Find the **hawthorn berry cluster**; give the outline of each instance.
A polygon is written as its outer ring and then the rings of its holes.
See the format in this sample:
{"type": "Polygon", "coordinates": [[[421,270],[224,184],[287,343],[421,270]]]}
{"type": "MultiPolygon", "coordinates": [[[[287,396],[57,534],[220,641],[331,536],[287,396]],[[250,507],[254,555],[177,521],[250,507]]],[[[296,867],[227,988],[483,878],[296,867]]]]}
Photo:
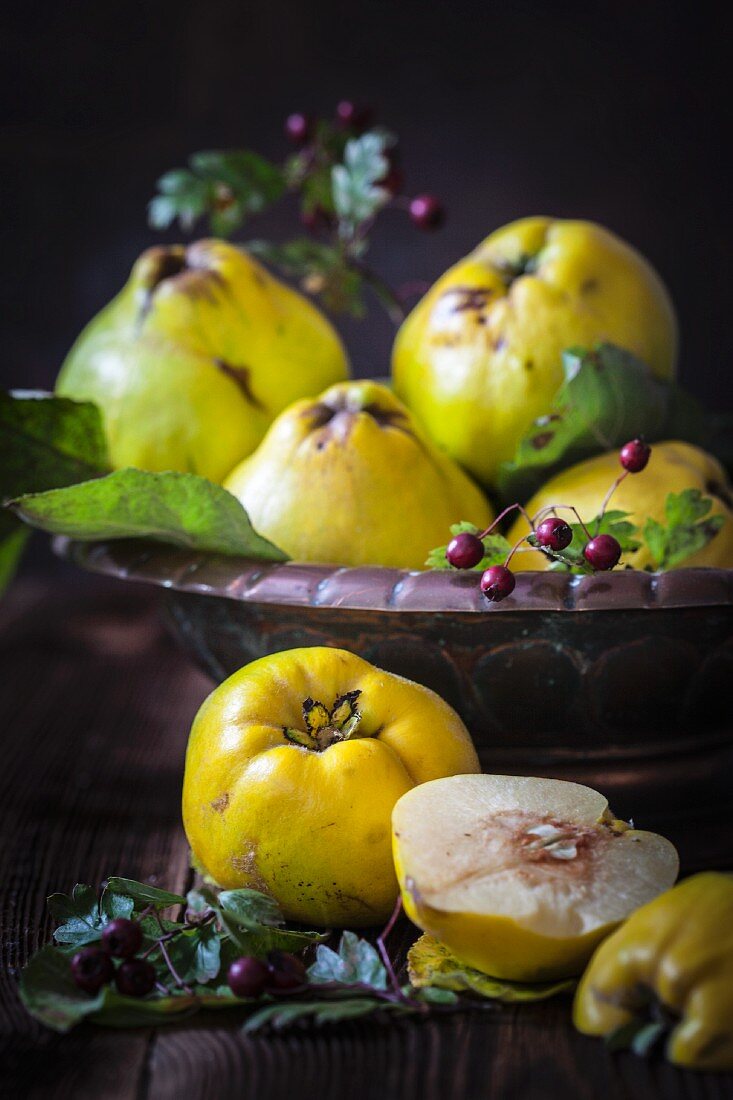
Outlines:
{"type": "Polygon", "coordinates": [[[292,953],[281,951],[274,951],[269,953],[266,960],[251,956],[244,956],[234,960],[228,968],[227,981],[230,989],[235,996],[242,998],[254,998],[266,993],[274,994],[291,993],[299,990],[307,984],[306,969],[302,960],[292,953]]]}
{"type": "Polygon", "coordinates": [[[96,995],[102,987],[113,980],[119,992],[128,996],[143,997],[152,991],[156,982],[156,970],[146,958],[136,957],[143,943],[143,933],[138,921],[125,918],[119,918],[109,922],[103,931],[100,945],[84,947],[73,956],[71,963],[72,976],[76,986],[91,995],[96,995]],[[122,960],[115,966],[114,959],[122,960]]]}
{"type": "MultiPolygon", "coordinates": [[[[588,539],[583,548],[583,555],[587,563],[596,571],[612,570],[620,559],[621,547],[617,539],[606,532],[592,536],[575,509],[569,505],[559,504],[545,507],[533,517],[529,516],[521,505],[517,503],[506,508],[486,530],[477,535],[466,532],[456,535],[446,547],[446,558],[449,564],[458,569],[470,569],[479,564],[485,553],[483,541],[506,515],[513,511],[520,511],[530,525],[534,549],[561,552],[569,546],[573,538],[573,531],[567,522],[555,514],[559,509],[573,511],[588,539]]],[[[484,596],[489,602],[498,602],[509,596],[515,588],[516,578],[509,565],[514,554],[530,536],[525,534],[510,551],[503,565],[492,565],[481,576],[480,586],[484,596]]],[[[640,472],[647,466],[652,448],[640,437],[628,442],[620,449],[619,458],[623,471],[613,483],[602,504],[599,519],[603,516],[614,491],[628,475],[640,472]]]]}
{"type": "MultiPolygon", "coordinates": [[[[445,222],[445,209],[440,200],[432,194],[419,194],[406,200],[406,209],[414,225],[427,231],[439,228],[445,222]]],[[[336,105],[335,120],[339,128],[350,136],[359,136],[374,125],[375,113],[372,107],[343,99],[336,105]]],[[[317,141],[317,120],[314,116],[297,111],[286,118],[284,126],[285,135],[292,144],[302,149],[306,149],[317,141]]],[[[395,198],[402,193],[404,178],[397,151],[394,147],[384,151],[388,164],[387,173],[377,184],[395,198]]],[[[303,213],[301,219],[309,230],[316,230],[327,221],[329,215],[322,209],[316,208],[303,213]]]]}

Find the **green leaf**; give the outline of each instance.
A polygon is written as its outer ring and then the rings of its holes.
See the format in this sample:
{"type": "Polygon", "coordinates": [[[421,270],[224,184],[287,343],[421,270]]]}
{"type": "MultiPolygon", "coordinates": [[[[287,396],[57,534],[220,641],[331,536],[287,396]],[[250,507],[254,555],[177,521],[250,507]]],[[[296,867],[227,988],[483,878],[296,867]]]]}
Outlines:
{"type": "MultiPolygon", "coordinates": [[[[213,922],[208,923],[189,929],[169,941],[167,948],[169,956],[176,970],[184,982],[205,984],[218,976],[221,966],[221,937],[213,922]]],[[[165,960],[159,959],[161,972],[165,966],[165,960]]]]}
{"type": "Polygon", "coordinates": [[[387,986],[387,973],[376,949],[368,942],[350,931],[344,931],[337,952],[322,944],[318,946],[315,961],[308,971],[309,981],[315,984],[329,983],[354,984],[365,985],[378,990],[385,990],[387,986]]]}
{"type": "Polygon", "coordinates": [[[58,1032],[66,1032],[85,1017],[99,1010],[104,1002],[104,991],[93,997],[83,992],[75,985],[71,973],[69,957],[50,945],[45,945],[33,956],[23,971],[20,982],[20,998],[28,1012],[48,1027],[58,1032]]]}
{"type": "Polygon", "coordinates": [[[631,1020],[621,1025],[605,1036],[605,1043],[609,1050],[613,1052],[631,1049],[636,1055],[647,1056],[653,1047],[668,1031],[669,1025],[663,1021],[655,1020],[651,1022],[648,1018],[638,1017],[631,1020]]]}
{"type": "Polygon", "coordinates": [[[96,891],[90,886],[82,884],[75,884],[71,895],[59,893],[50,896],[47,901],[50,914],[59,924],[54,933],[54,939],[59,943],[71,945],[77,948],[100,939],[101,933],[109,918],[100,908],[96,891]]]}
{"type": "Polygon", "coordinates": [[[503,463],[499,473],[497,488],[502,498],[525,500],[556,471],[590,456],[622,444],[630,438],[642,435],[651,442],[666,438],[676,438],[699,444],[704,438],[704,420],[700,405],[673,384],[655,378],[647,366],[628,351],[609,344],[601,344],[593,350],[573,348],[562,353],[565,379],[546,414],[535,422],[520,443],[512,461],[503,463]]]}
{"type": "Polygon", "coordinates": [[[140,911],[152,905],[159,909],[165,909],[172,906],[186,904],[186,898],[181,895],[162,890],[145,883],[116,876],[112,876],[107,880],[102,902],[110,895],[122,894],[133,900],[135,911],[140,911]]]}
{"type": "Polygon", "coordinates": [[[561,993],[571,992],[577,983],[572,979],[541,983],[522,983],[493,978],[460,962],[446,946],[427,935],[422,935],[412,946],[408,953],[408,971],[411,984],[416,988],[436,987],[456,992],[470,992],[489,999],[505,1002],[526,1002],[543,1000],[561,993]]]}
{"type": "Polygon", "coordinates": [[[28,539],[30,532],[11,520],[6,526],[4,521],[11,518],[0,514],[0,596],[12,579],[17,569],[28,539]]]}
{"type": "MultiPolygon", "coordinates": [[[[483,538],[485,553],[481,561],[474,567],[474,571],[483,571],[492,565],[503,564],[511,549],[511,545],[505,537],[497,533],[493,533],[483,538]]],[[[425,563],[426,568],[431,569],[452,570],[446,558],[447,544],[431,550],[425,563]]],[[[450,532],[452,536],[464,533],[479,534],[480,529],[468,521],[461,521],[450,526],[450,532]]]]}
{"type": "Polygon", "coordinates": [[[105,477],[66,488],[22,496],[9,504],[13,511],[28,524],[50,532],[82,540],[141,538],[167,543],[186,548],[269,561],[286,561],[288,556],[255,531],[245,510],[236,498],[221,487],[193,474],[169,472],[153,473],[129,468],[117,471],[105,477]]]}
{"type": "Polygon", "coordinates": [[[275,900],[267,895],[253,889],[235,889],[221,892],[218,896],[218,903],[222,911],[234,920],[240,928],[250,931],[260,931],[263,925],[268,927],[281,925],[285,921],[275,900]]]}
{"type": "MultiPolygon", "coordinates": [[[[108,469],[108,457],[101,416],[95,405],[38,393],[17,391],[12,393],[0,392],[0,505],[21,494],[63,486],[98,475],[108,469]]],[[[10,581],[17,567],[29,534],[14,517],[6,513],[0,516],[0,594],[10,581]]]]}
{"type": "Polygon", "coordinates": [[[665,512],[666,526],[651,517],[646,520],[643,532],[650,554],[657,569],[666,570],[680,566],[687,558],[703,549],[718,533],[727,520],[723,514],[709,515],[714,502],[698,489],[688,488],[677,494],[669,493],[665,501],[665,512]]]}
{"type": "Polygon", "coordinates": [[[359,224],[373,217],[389,200],[389,193],[377,183],[386,176],[389,166],[385,153],[390,141],[388,135],[372,131],[348,141],[344,150],[343,163],[333,166],[331,176],[334,208],[345,230],[346,236],[351,235],[359,224]]]}

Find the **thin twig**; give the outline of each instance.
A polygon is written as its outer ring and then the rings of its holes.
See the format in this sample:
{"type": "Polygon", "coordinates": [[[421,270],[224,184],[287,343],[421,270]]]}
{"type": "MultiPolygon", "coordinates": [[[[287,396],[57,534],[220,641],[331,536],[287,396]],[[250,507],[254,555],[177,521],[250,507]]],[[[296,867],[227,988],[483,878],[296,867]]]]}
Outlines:
{"type": "Polygon", "coordinates": [[[395,972],[393,965],[386,946],[386,941],[392,930],[402,910],[402,902],[401,895],[398,896],[395,906],[387,924],[378,937],[376,943],[381,958],[389,977],[394,992],[399,999],[403,1001],[407,999],[403,993],[395,972]]]}

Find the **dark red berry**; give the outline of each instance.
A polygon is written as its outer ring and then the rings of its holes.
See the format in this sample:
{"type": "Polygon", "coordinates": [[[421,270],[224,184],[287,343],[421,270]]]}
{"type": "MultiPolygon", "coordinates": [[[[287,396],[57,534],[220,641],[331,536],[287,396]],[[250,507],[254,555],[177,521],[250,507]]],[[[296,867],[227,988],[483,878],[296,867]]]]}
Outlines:
{"type": "Polygon", "coordinates": [[[109,953],[93,945],[82,949],[74,955],[71,961],[71,970],[74,982],[82,990],[92,995],[96,994],[102,986],[110,982],[114,974],[114,968],[109,953]]]}
{"type": "Polygon", "coordinates": [[[388,169],[384,176],[378,181],[378,185],[394,196],[400,193],[404,184],[404,174],[398,162],[397,152],[393,149],[385,150],[384,156],[388,163],[388,169]]]}
{"type": "Polygon", "coordinates": [[[285,133],[287,138],[295,145],[304,145],[311,139],[313,126],[311,118],[305,114],[299,113],[293,113],[287,117],[285,124],[285,133]]]}
{"type": "Polygon", "coordinates": [[[344,129],[349,129],[361,133],[370,127],[373,121],[374,113],[371,107],[348,100],[341,100],[336,107],[336,116],[338,121],[344,129]]]}
{"type": "Polygon", "coordinates": [[[547,547],[555,551],[562,551],[571,543],[573,536],[572,530],[568,523],[556,516],[550,516],[543,520],[536,528],[535,535],[540,546],[547,547]]]}
{"type": "Polygon", "coordinates": [[[600,534],[588,542],[583,550],[584,557],[593,568],[600,571],[605,571],[613,569],[620,559],[621,549],[619,542],[612,536],[608,534],[600,534]]]}
{"type": "Polygon", "coordinates": [[[410,201],[409,214],[414,224],[421,229],[430,230],[439,228],[445,220],[445,211],[441,202],[434,196],[426,194],[417,196],[410,201]]]}
{"type": "Polygon", "coordinates": [[[647,466],[651,453],[651,447],[645,442],[640,437],[626,443],[621,449],[619,453],[619,459],[622,466],[630,473],[636,473],[641,471],[647,466]]]}
{"type": "Polygon", "coordinates": [[[333,218],[322,206],[317,206],[310,209],[302,210],[300,214],[301,223],[311,232],[316,233],[320,231],[326,231],[333,226],[333,218]]]}
{"type": "Polygon", "coordinates": [[[481,578],[480,585],[485,598],[491,602],[498,602],[509,596],[515,588],[516,581],[513,572],[505,566],[495,565],[486,569],[481,578]]]}
{"type": "Polygon", "coordinates": [[[268,982],[270,971],[266,963],[255,957],[241,957],[232,962],[228,970],[227,979],[229,987],[235,996],[245,998],[258,997],[263,993],[268,982]]]}
{"type": "Polygon", "coordinates": [[[304,963],[296,956],[290,953],[277,951],[269,953],[268,958],[269,969],[267,981],[267,989],[271,992],[286,992],[300,987],[306,983],[306,969],[304,963]]]}
{"type": "Polygon", "coordinates": [[[105,950],[113,956],[123,958],[130,958],[135,955],[141,946],[143,937],[140,925],[135,921],[124,918],[119,918],[109,922],[102,934],[102,943],[105,950]]]}
{"type": "Polygon", "coordinates": [[[452,537],[446,549],[446,559],[450,565],[458,569],[471,569],[483,559],[485,551],[483,543],[476,535],[465,532],[452,537]]]}
{"type": "Polygon", "coordinates": [[[142,997],[151,992],[155,985],[156,979],[156,972],[152,964],[145,960],[137,958],[124,960],[117,969],[115,973],[115,981],[118,991],[122,994],[134,997],[142,997]]]}

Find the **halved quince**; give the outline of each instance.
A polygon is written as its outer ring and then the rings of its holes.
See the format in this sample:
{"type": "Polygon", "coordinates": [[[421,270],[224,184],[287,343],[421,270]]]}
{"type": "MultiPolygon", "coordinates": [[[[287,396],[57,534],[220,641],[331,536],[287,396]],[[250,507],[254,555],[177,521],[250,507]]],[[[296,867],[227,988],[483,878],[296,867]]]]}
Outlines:
{"type": "Polygon", "coordinates": [[[603,795],[589,787],[558,780],[497,775],[459,775],[426,783],[404,794],[393,809],[393,851],[405,909],[419,927],[447,945],[461,961],[496,977],[519,981],[539,981],[572,976],[581,973],[597,944],[634,910],[671,886],[678,873],[678,854],[671,843],[659,835],[638,830],[614,818],[603,795]]]}

